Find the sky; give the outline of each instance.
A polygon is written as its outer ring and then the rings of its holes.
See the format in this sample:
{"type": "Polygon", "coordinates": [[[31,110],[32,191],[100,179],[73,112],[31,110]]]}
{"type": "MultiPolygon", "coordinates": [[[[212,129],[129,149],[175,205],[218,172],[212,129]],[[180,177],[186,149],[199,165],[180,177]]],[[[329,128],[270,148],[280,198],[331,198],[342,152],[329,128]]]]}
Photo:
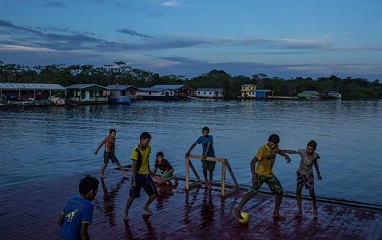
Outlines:
{"type": "Polygon", "coordinates": [[[113,65],[117,62],[123,62],[128,66],[164,75],[176,75],[190,78],[206,74],[212,70],[222,70],[233,76],[250,76],[261,73],[271,77],[289,79],[299,77],[314,79],[334,75],[341,78],[365,78],[371,81],[382,80],[382,0],[176,0],[172,1],[146,0],[0,0],[0,60],[5,64],[19,64],[31,67],[42,65],[63,64],[67,67],[73,65],[91,65],[98,67],[113,65]]]}

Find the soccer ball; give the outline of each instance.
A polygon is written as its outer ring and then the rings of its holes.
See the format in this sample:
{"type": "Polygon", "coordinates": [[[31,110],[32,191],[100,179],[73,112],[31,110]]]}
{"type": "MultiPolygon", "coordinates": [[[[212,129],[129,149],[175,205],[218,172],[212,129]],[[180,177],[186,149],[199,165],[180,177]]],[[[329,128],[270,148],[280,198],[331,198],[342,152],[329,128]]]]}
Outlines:
{"type": "Polygon", "coordinates": [[[243,218],[239,220],[239,222],[244,224],[248,222],[249,221],[249,217],[250,217],[248,213],[246,212],[241,212],[241,215],[243,218]]]}

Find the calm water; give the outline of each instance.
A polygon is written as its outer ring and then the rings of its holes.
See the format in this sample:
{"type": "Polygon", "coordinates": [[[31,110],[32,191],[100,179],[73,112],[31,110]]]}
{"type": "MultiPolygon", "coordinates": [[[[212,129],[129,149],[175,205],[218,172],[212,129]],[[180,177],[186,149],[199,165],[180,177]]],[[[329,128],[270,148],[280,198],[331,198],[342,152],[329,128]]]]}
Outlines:
{"type": "MultiPolygon", "coordinates": [[[[149,131],[153,137],[151,143],[153,150],[151,161],[153,167],[154,155],[157,151],[163,151],[180,176],[185,176],[185,165],[184,154],[201,133],[202,126],[210,126],[210,134],[214,136],[215,149],[217,157],[227,158],[240,184],[250,185],[251,178],[249,166],[250,161],[261,145],[265,143],[270,134],[277,133],[281,136],[280,149],[293,149],[304,148],[309,140],[314,139],[318,142],[317,151],[321,157],[319,164],[323,180],[316,180],[316,194],[322,197],[333,197],[369,203],[382,204],[380,196],[382,192],[381,182],[382,152],[381,147],[382,101],[233,101],[194,100],[175,102],[157,102],[143,101],[134,103],[128,106],[116,105],[34,108],[16,109],[0,109],[0,183],[3,188],[15,187],[28,182],[44,182],[44,180],[79,173],[99,171],[102,164],[102,150],[96,157],[92,153],[111,128],[117,129],[117,156],[123,165],[131,164],[130,155],[133,146],[137,144],[141,131],[149,131]]],[[[291,155],[293,161],[287,165],[283,157],[278,156],[273,170],[287,192],[295,192],[295,175],[299,162],[298,155],[291,155]]],[[[220,180],[220,164],[213,179],[220,180]]],[[[201,170],[200,161],[194,160],[195,169],[201,170]]],[[[194,149],[193,154],[201,154],[201,145],[194,149]]],[[[114,166],[109,165],[106,171],[114,171],[114,166]]],[[[263,190],[268,190],[264,184],[263,190]]],[[[228,174],[227,181],[231,180],[228,174]]]]}

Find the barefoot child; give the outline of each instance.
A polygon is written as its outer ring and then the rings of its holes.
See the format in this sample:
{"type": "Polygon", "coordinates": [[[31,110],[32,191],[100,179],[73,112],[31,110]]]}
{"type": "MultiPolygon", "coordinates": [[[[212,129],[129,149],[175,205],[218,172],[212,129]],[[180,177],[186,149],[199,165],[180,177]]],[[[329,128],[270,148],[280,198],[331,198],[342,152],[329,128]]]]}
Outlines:
{"type": "Polygon", "coordinates": [[[251,198],[257,194],[261,186],[265,182],[275,196],[275,205],[273,214],[273,218],[280,220],[285,220],[285,218],[279,214],[279,210],[283,194],[283,189],[277,177],[272,173],[273,166],[276,158],[276,154],[278,154],[285,157],[288,164],[290,162],[290,158],[284,151],[279,149],[278,144],[280,139],[277,134],[273,134],[268,137],[268,142],[261,147],[251,161],[250,166],[252,174],[252,181],[253,185],[242,199],[236,209],[232,210],[234,215],[239,220],[243,218],[240,213],[243,207],[251,198]]]}
{"type": "Polygon", "coordinates": [[[309,193],[312,200],[313,208],[313,212],[314,218],[318,217],[316,202],[316,198],[314,188],[314,183],[313,166],[315,167],[317,175],[318,180],[322,180],[322,179],[317,161],[321,157],[315,152],[317,144],[313,139],[307,144],[306,149],[300,149],[296,151],[292,150],[284,150],[284,152],[291,154],[299,154],[301,158],[300,164],[297,173],[297,179],[296,196],[298,208],[297,212],[294,217],[301,217],[302,215],[301,197],[303,185],[307,189],[309,189],[309,193]]]}
{"type": "Polygon", "coordinates": [[[174,170],[170,163],[165,159],[164,160],[164,156],[163,152],[158,152],[156,155],[156,159],[155,166],[153,171],[153,175],[152,177],[154,182],[160,184],[166,183],[166,185],[169,185],[171,179],[175,179],[175,183],[179,182],[177,177],[174,173],[174,170]],[[161,174],[162,175],[158,176],[155,175],[159,167],[160,172],[161,170],[161,174]]]}
{"type": "Polygon", "coordinates": [[[96,178],[87,175],[80,181],[79,188],[80,196],[76,196],[69,199],[61,213],[58,218],[57,222],[62,228],[58,239],[89,239],[88,227],[92,223],[93,213],[94,208],[91,202],[96,196],[97,194],[99,182],[96,178]]]}
{"type": "Polygon", "coordinates": [[[119,161],[115,155],[116,130],[114,129],[110,129],[109,134],[109,136],[105,137],[94,152],[94,155],[97,155],[100,148],[104,145],[105,145],[104,155],[104,162],[102,166],[101,171],[100,177],[103,178],[105,169],[107,167],[109,160],[112,160],[112,163],[115,163],[120,170],[121,170],[123,174],[126,174],[127,172],[128,171],[124,170],[119,161]]]}
{"type": "Polygon", "coordinates": [[[124,212],[123,217],[124,221],[129,219],[128,212],[134,199],[140,197],[141,188],[143,188],[149,197],[145,204],[143,208],[147,215],[152,216],[153,214],[148,207],[155,199],[157,195],[157,189],[152,179],[149,164],[149,156],[151,152],[151,147],[149,144],[151,140],[151,135],[147,132],[143,132],[140,136],[140,141],[138,145],[134,147],[131,157],[132,163],[132,183],[129,195],[124,212]]]}
{"type": "Polygon", "coordinates": [[[207,156],[210,157],[215,157],[215,153],[213,145],[213,138],[209,133],[209,128],[207,127],[203,127],[202,132],[202,136],[201,136],[191,145],[189,149],[185,155],[187,158],[190,154],[190,153],[196,145],[201,143],[203,148],[202,158],[203,156],[202,163],[203,173],[205,180],[205,187],[209,189],[212,189],[213,172],[214,172],[216,162],[212,161],[205,160],[207,156]],[[209,174],[209,178],[207,180],[207,170],[209,174]]]}

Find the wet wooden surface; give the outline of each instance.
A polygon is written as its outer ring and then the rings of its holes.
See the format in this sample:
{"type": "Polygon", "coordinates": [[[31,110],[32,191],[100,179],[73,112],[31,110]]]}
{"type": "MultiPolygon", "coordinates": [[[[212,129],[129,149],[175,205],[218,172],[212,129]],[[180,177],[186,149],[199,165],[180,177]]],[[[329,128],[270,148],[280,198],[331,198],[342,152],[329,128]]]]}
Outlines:
{"type": "MultiPolygon", "coordinates": [[[[294,197],[284,197],[280,212],[288,219],[284,221],[273,221],[272,214],[274,203],[274,197],[266,193],[260,193],[247,203],[243,210],[250,214],[250,221],[246,224],[240,224],[231,213],[244,194],[246,190],[239,191],[224,197],[220,197],[220,187],[216,186],[210,191],[200,187],[191,188],[187,193],[184,189],[185,181],[180,180],[178,186],[159,186],[160,194],[150,207],[154,215],[149,218],[142,217],[143,212],[142,207],[148,196],[142,191],[141,198],[134,201],[129,213],[130,219],[127,223],[123,221],[122,216],[130,187],[130,179],[109,167],[106,171],[106,177],[100,186],[97,197],[93,202],[95,209],[93,221],[89,228],[91,239],[219,239],[382,239],[382,209],[380,205],[374,206],[355,204],[328,199],[318,202],[319,219],[313,218],[310,200],[303,200],[304,216],[298,219],[293,217],[296,210],[296,202],[294,197]]],[[[76,175],[48,182],[43,185],[28,185],[23,189],[10,189],[1,191],[0,206],[0,239],[57,239],[60,229],[56,222],[58,215],[66,202],[72,195],[78,195],[78,183],[83,175],[76,175]]],[[[92,175],[98,177],[98,172],[92,175]]]]}

